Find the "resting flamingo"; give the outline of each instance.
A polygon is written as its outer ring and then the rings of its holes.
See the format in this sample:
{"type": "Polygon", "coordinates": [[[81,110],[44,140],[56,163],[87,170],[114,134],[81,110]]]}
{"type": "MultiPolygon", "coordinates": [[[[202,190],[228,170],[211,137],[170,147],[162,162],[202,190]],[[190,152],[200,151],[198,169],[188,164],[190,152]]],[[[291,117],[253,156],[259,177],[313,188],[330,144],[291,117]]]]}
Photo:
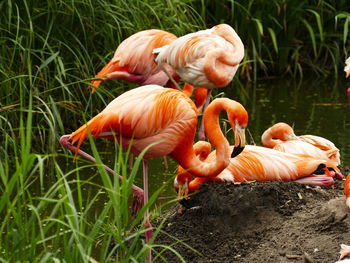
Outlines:
{"type": "Polygon", "coordinates": [[[306,135],[296,136],[292,127],[285,123],[280,122],[275,124],[269,128],[263,133],[262,138],[262,142],[263,146],[290,153],[303,154],[309,155],[316,158],[324,159],[334,161],[337,166],[340,165],[340,156],[339,149],[330,141],[322,137],[313,135],[306,135]]]}
{"type": "MultiPolygon", "coordinates": [[[[207,98],[203,108],[205,108],[209,103],[212,89],[218,87],[223,87],[229,84],[232,80],[244,55],[244,46],[240,38],[233,28],[226,24],[221,24],[208,29],[188,34],[177,39],[168,44],[154,50],[156,57],[156,62],[161,65],[170,65],[180,76],[184,81],[196,87],[208,88],[207,98]]],[[[205,140],[203,126],[202,124],[199,133],[199,140],[205,140]]]]}
{"type": "MultiPolygon", "coordinates": [[[[204,122],[208,137],[217,150],[217,159],[212,162],[203,162],[194,154],[193,144],[197,123],[197,110],[193,102],[183,93],[174,89],[168,89],[155,85],[149,85],[130,90],[121,95],[111,102],[104,110],[71,134],[62,136],[60,141],[63,146],[82,156],[87,157],[79,148],[90,132],[94,138],[118,139],[118,143],[127,149],[130,145],[132,153],[138,154],[151,145],[145,154],[143,159],[144,185],[144,203],[148,203],[148,158],[169,155],[183,167],[190,170],[195,176],[214,176],[220,173],[229,163],[230,154],[236,155],[242,151],[245,145],[245,130],[248,120],[248,115],[242,104],[226,98],[216,99],[208,106],[204,114],[204,122]],[[226,111],[230,123],[235,133],[235,148],[232,152],[219,126],[219,115],[220,111],[226,111]],[[77,146],[72,145],[77,142],[77,146]]],[[[145,215],[146,235],[146,242],[149,242],[152,234],[148,211],[145,215]]],[[[89,160],[94,160],[90,155],[89,160]]],[[[136,191],[136,195],[142,195],[136,191]]]]}
{"type": "MultiPolygon", "coordinates": [[[[179,165],[178,175],[174,183],[175,188],[178,189],[179,197],[187,197],[187,192],[193,192],[199,189],[202,183],[208,181],[224,182],[229,183],[237,183],[251,181],[272,181],[279,180],[288,181],[292,180],[304,184],[324,186],[334,185],[334,181],[328,168],[334,169],[338,172],[338,169],[333,162],[314,158],[304,155],[286,153],[263,147],[250,145],[246,145],[242,153],[235,157],[230,159],[230,164],[218,175],[214,177],[197,177],[192,181],[193,174],[179,165]]],[[[211,146],[208,142],[199,141],[193,147],[196,153],[201,160],[211,162],[215,160],[216,151],[210,152],[211,146]]]]}

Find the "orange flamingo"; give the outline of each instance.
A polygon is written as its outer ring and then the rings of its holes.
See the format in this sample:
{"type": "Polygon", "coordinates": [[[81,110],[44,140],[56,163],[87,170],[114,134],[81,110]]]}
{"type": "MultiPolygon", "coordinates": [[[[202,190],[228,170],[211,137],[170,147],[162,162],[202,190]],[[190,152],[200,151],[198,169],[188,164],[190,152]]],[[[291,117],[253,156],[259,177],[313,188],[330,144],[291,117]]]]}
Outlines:
{"type": "MultiPolygon", "coordinates": [[[[132,35],[121,43],[116,50],[113,57],[102,69],[95,77],[100,79],[91,81],[92,89],[93,93],[103,80],[112,79],[122,79],[133,83],[137,83],[141,85],[154,84],[164,86],[168,85],[173,87],[173,83],[169,82],[169,78],[165,72],[159,68],[154,59],[153,49],[161,47],[170,43],[178,38],[173,34],[162,30],[152,29],[138,32],[132,35]]],[[[168,65],[163,66],[172,77],[178,80],[179,78],[172,67],[168,65]]]]}
{"type": "Polygon", "coordinates": [[[317,158],[334,161],[337,166],[340,165],[340,156],[339,149],[330,141],[322,137],[313,135],[306,135],[296,136],[292,128],[286,123],[281,122],[274,125],[265,131],[262,136],[262,142],[263,146],[275,149],[281,151],[290,153],[301,154],[305,154],[317,158]]]}
{"type": "Polygon", "coordinates": [[[345,182],[344,183],[344,193],[346,197],[346,204],[350,209],[350,173],[349,173],[346,178],[345,182]]]}
{"type": "MultiPolygon", "coordinates": [[[[196,87],[202,87],[208,89],[207,99],[204,105],[204,110],[209,103],[212,89],[216,87],[223,87],[229,84],[232,80],[244,55],[244,46],[240,38],[233,28],[226,24],[221,24],[209,29],[188,34],[177,39],[168,44],[154,50],[156,57],[156,62],[161,65],[169,65],[176,70],[176,71],[184,81],[196,87]]],[[[204,132],[202,124],[198,136],[204,141],[204,132]]]]}
{"type": "MultiPolygon", "coordinates": [[[[190,170],[194,175],[207,177],[219,174],[229,163],[230,153],[237,155],[242,151],[245,145],[245,130],[248,120],[248,114],[242,105],[232,100],[225,98],[216,99],[208,106],[204,114],[204,122],[208,137],[217,150],[217,159],[212,162],[203,162],[196,156],[192,146],[196,130],[197,120],[197,110],[193,102],[183,93],[174,89],[168,89],[155,85],[148,85],[128,91],[116,98],[100,113],[70,135],[61,136],[60,142],[64,147],[94,162],[94,159],[79,149],[82,143],[87,137],[89,131],[94,138],[106,138],[112,140],[117,139],[119,144],[126,148],[130,147],[132,153],[138,154],[148,147],[143,159],[144,181],[144,203],[148,203],[148,159],[151,158],[169,155],[183,167],[190,170]],[[228,119],[235,133],[235,148],[232,152],[219,126],[219,113],[223,110],[227,112],[228,119]],[[77,146],[72,145],[77,142],[77,146]]],[[[148,211],[145,215],[146,235],[146,242],[149,242],[152,234],[148,211]]],[[[138,197],[143,194],[133,189],[138,197]]]]}
{"type": "MultiPolygon", "coordinates": [[[[246,145],[244,150],[237,157],[231,158],[229,166],[218,175],[214,177],[197,177],[192,181],[193,174],[179,165],[178,175],[175,180],[174,185],[178,192],[180,198],[184,196],[186,198],[188,192],[193,192],[199,189],[201,184],[207,181],[211,181],[231,183],[237,183],[251,181],[265,181],[280,180],[287,181],[294,180],[298,183],[324,186],[333,185],[334,181],[328,168],[339,170],[331,161],[316,159],[306,155],[291,154],[278,151],[264,147],[250,145],[246,145]]],[[[198,156],[201,160],[211,162],[215,160],[216,151],[210,152],[211,144],[201,141],[195,144],[193,148],[198,156]]]]}

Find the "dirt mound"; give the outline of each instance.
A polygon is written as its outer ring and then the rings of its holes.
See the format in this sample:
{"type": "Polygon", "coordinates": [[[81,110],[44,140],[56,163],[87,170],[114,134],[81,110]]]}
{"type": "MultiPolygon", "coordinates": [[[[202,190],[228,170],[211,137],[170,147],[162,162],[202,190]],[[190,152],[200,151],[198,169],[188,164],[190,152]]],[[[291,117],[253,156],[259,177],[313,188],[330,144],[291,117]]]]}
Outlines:
{"type": "MultiPolygon", "coordinates": [[[[188,262],[246,262],[250,263],[261,262],[333,262],[337,260],[341,243],[350,244],[350,235],[349,231],[350,222],[349,211],[345,206],[345,199],[343,195],[343,182],[336,182],[335,189],[306,186],[293,182],[275,182],[253,183],[237,185],[210,182],[203,185],[200,191],[181,203],[185,208],[182,214],[176,213],[179,206],[172,208],[172,214],[167,218],[163,228],[163,232],[157,236],[156,243],[172,245],[188,262]],[[196,252],[187,247],[192,247],[196,252]]],[[[171,252],[165,252],[164,256],[168,262],[180,262],[171,252]]]]}

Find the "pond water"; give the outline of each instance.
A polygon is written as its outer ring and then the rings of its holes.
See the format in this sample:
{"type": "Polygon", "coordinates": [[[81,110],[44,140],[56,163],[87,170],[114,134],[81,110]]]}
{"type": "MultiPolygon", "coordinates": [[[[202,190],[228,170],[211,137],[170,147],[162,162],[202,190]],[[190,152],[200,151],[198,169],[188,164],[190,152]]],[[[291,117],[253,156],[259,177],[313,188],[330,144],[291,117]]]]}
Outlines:
{"type": "MultiPolygon", "coordinates": [[[[294,128],[296,135],[311,134],[324,137],[332,141],[340,149],[341,155],[342,167],[350,167],[350,107],[347,102],[346,95],[346,82],[330,82],[311,80],[297,84],[292,81],[284,80],[265,80],[253,85],[247,85],[244,87],[229,87],[225,90],[219,89],[214,92],[220,96],[225,96],[238,101],[242,103],[249,113],[249,122],[246,135],[247,139],[247,143],[261,145],[260,140],[261,134],[269,127],[277,122],[285,122],[289,124],[294,128]]],[[[177,165],[174,161],[167,157],[169,168],[165,169],[162,158],[150,160],[149,181],[149,187],[151,193],[167,182],[165,189],[158,198],[159,203],[176,198],[176,194],[172,187],[172,183],[174,178],[177,165]]],[[[114,146],[110,145],[111,147],[101,155],[103,161],[107,164],[113,163],[115,157],[114,146]]],[[[137,185],[142,187],[142,164],[136,180],[137,185]]],[[[230,131],[227,135],[231,144],[233,141],[233,135],[230,131]]],[[[348,84],[350,87],[350,80],[348,84]]]]}

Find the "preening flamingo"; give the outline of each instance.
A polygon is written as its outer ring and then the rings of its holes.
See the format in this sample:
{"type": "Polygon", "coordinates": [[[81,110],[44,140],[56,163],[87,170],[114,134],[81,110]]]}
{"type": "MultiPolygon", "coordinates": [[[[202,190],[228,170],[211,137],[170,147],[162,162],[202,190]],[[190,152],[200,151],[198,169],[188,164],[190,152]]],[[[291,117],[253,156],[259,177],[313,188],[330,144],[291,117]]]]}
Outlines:
{"type": "Polygon", "coordinates": [[[340,153],[338,148],[329,140],[319,136],[311,135],[306,135],[296,136],[292,127],[285,123],[280,122],[275,124],[269,128],[263,133],[262,138],[262,142],[263,146],[271,148],[285,152],[299,154],[305,154],[317,158],[334,161],[337,166],[340,165],[340,153]]]}
{"type": "MultiPolygon", "coordinates": [[[[199,189],[201,184],[207,181],[211,181],[231,183],[237,183],[251,181],[274,181],[279,180],[288,181],[292,180],[303,184],[307,184],[325,186],[333,185],[334,181],[327,168],[338,169],[333,162],[314,158],[305,155],[291,154],[278,151],[264,147],[250,145],[246,145],[242,153],[235,157],[230,159],[230,164],[218,175],[214,177],[196,177],[193,181],[191,172],[179,166],[178,171],[178,175],[174,183],[175,188],[178,189],[179,197],[186,197],[188,192],[193,192],[199,189]]],[[[207,142],[199,141],[194,145],[194,149],[199,158],[205,161],[211,162],[215,160],[216,151],[210,152],[211,145],[207,142]]]]}
{"type": "MultiPolygon", "coordinates": [[[[223,87],[229,84],[232,80],[244,55],[244,46],[240,38],[233,28],[226,24],[220,24],[209,29],[200,31],[183,36],[160,48],[154,50],[156,57],[156,63],[169,65],[176,70],[176,71],[184,81],[196,87],[202,87],[208,89],[207,99],[204,105],[204,109],[209,103],[212,88],[223,87]]],[[[203,141],[204,137],[203,127],[199,132],[199,138],[203,141]]]]}
{"type": "MultiPolygon", "coordinates": [[[[193,146],[197,123],[197,110],[194,103],[182,92],[174,89],[168,89],[155,85],[148,85],[128,91],[113,100],[104,110],[71,134],[62,136],[60,140],[63,146],[79,155],[83,152],[79,148],[88,135],[88,130],[96,138],[117,139],[119,144],[126,148],[130,146],[133,153],[138,154],[150,145],[154,144],[145,153],[143,162],[144,176],[144,203],[148,203],[148,158],[169,155],[183,167],[195,175],[204,177],[215,176],[228,166],[231,153],[235,156],[242,151],[245,145],[245,128],[248,122],[248,115],[242,104],[226,98],[216,99],[208,106],[204,114],[204,124],[209,139],[213,144],[217,151],[216,159],[212,162],[203,162],[195,154],[193,146]],[[219,126],[219,115],[221,111],[226,111],[230,123],[235,133],[235,150],[231,149],[219,126]],[[78,143],[76,147],[72,144],[78,143]]],[[[149,229],[146,233],[146,241],[149,242],[152,234],[148,213],[145,213],[145,226],[149,229]]],[[[83,154],[84,159],[87,154],[83,154]]]]}
{"type": "MultiPolygon", "coordinates": [[[[91,81],[93,91],[100,85],[103,80],[112,79],[122,79],[133,83],[137,83],[141,85],[154,84],[161,85],[159,86],[174,85],[169,80],[169,78],[165,72],[159,68],[154,59],[153,49],[161,47],[168,44],[178,38],[175,35],[166,31],[154,29],[137,32],[132,35],[121,43],[116,50],[113,57],[102,69],[95,77],[100,79],[91,81]]],[[[169,65],[163,64],[168,73],[174,78],[178,80],[180,78],[169,65]]]]}

